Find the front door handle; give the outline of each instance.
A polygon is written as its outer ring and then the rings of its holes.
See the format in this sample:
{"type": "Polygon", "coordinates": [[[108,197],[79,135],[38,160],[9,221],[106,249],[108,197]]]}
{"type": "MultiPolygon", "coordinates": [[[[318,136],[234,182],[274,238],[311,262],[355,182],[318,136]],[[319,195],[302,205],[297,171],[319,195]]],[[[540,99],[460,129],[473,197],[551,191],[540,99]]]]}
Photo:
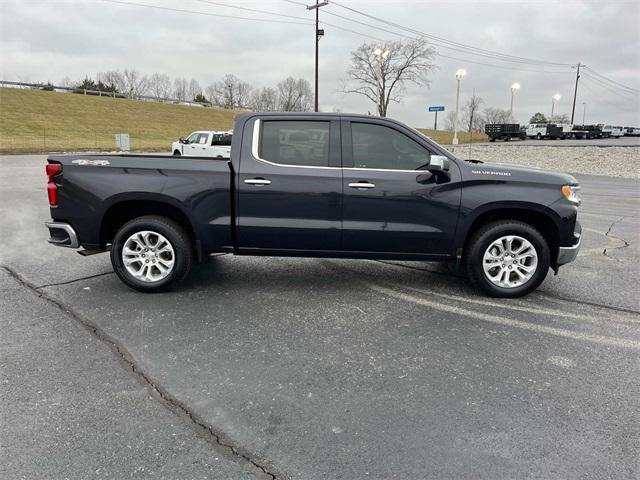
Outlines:
{"type": "Polygon", "coordinates": [[[267,179],[259,178],[255,178],[253,179],[245,179],[244,182],[246,184],[258,186],[263,186],[272,184],[271,183],[271,181],[267,179]]]}
{"type": "Polygon", "coordinates": [[[362,181],[360,182],[349,183],[348,185],[350,188],[363,189],[370,189],[375,188],[375,184],[367,182],[362,181]]]}

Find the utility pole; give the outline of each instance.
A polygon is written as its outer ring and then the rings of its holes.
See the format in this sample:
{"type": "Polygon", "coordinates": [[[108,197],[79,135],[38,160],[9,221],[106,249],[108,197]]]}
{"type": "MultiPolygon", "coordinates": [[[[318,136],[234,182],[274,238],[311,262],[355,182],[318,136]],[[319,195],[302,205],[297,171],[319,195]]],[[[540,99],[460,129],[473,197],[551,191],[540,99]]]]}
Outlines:
{"type": "Polygon", "coordinates": [[[319,2],[321,1],[316,0],[316,4],[310,6],[306,6],[307,10],[315,10],[315,92],[314,99],[315,112],[318,112],[318,69],[319,47],[319,42],[322,36],[324,36],[324,30],[319,28],[319,9],[324,6],[328,5],[328,1],[319,2]]]}
{"type": "Polygon", "coordinates": [[[580,77],[580,67],[585,65],[583,65],[579,62],[577,65],[577,71],[576,75],[575,86],[573,102],[571,120],[571,124],[575,123],[574,122],[574,118],[576,101],[577,95],[578,81],[580,77]]]}

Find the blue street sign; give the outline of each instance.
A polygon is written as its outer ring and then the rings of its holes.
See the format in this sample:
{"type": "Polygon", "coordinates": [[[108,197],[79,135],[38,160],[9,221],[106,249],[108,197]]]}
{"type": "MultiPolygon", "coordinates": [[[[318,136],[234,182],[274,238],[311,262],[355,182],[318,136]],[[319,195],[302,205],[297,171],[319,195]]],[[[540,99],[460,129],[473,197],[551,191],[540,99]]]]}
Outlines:
{"type": "Polygon", "coordinates": [[[445,107],[443,106],[429,106],[428,109],[429,112],[435,112],[444,111],[445,109],[445,107]]]}

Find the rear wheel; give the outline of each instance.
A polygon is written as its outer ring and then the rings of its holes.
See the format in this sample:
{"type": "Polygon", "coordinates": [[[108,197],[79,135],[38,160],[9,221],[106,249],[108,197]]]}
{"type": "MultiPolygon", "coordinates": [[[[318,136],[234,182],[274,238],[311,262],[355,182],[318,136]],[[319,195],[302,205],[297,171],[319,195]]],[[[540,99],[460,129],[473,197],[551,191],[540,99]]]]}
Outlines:
{"type": "Polygon", "coordinates": [[[158,292],[170,290],[187,276],[192,264],[193,254],[190,238],[179,224],[167,218],[159,216],[144,216],[129,221],[119,229],[113,240],[111,251],[111,261],[115,272],[121,280],[131,288],[144,292],[158,292]]]}
{"type": "Polygon", "coordinates": [[[470,240],[465,255],[465,265],[470,281],[491,296],[509,298],[524,296],[537,288],[545,278],[550,265],[550,249],[544,237],[531,225],[519,221],[505,220],[488,224],[478,230],[470,240]]]}
{"type": "Polygon", "coordinates": [[[536,136],[537,141],[538,140],[541,140],[542,138],[541,132],[540,134],[539,132],[536,136]]]}

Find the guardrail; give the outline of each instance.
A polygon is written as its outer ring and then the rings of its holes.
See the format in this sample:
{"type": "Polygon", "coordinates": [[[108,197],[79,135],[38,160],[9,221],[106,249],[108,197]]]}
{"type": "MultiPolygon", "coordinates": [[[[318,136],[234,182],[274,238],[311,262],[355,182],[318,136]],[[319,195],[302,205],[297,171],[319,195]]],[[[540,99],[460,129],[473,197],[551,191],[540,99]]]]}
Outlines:
{"type": "Polygon", "coordinates": [[[152,101],[162,103],[167,103],[189,105],[194,105],[206,107],[213,107],[214,105],[210,102],[197,102],[190,100],[182,100],[171,98],[166,98],[147,95],[126,94],[117,92],[87,89],[76,87],[68,87],[58,86],[46,83],[29,83],[0,80],[0,86],[7,86],[13,88],[25,88],[50,91],[63,91],[87,95],[116,98],[143,100],[144,101],[152,101]]]}

